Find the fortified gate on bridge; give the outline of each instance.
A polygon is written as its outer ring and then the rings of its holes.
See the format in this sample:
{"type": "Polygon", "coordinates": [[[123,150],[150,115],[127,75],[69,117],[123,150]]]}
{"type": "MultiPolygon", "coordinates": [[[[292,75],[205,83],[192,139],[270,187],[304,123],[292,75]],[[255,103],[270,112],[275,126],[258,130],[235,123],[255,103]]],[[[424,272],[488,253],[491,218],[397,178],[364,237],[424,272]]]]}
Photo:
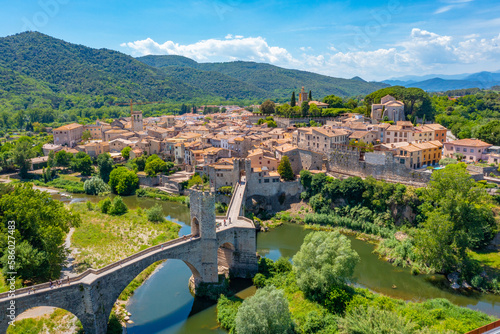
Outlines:
{"type": "Polygon", "coordinates": [[[240,216],[241,204],[243,200],[246,186],[245,181],[236,187],[227,215],[223,217],[215,217],[215,197],[212,193],[194,189],[190,194],[191,235],[183,237],[152,247],[98,270],[90,269],[78,276],[71,279],[69,284],[65,279],[63,286],[51,289],[48,282],[35,287],[36,293],[28,295],[29,288],[18,289],[14,299],[9,298],[7,293],[0,294],[0,333],[5,333],[11,320],[7,309],[13,299],[15,303],[15,314],[19,315],[30,308],[41,306],[49,306],[64,309],[74,314],[81,321],[85,334],[106,334],[109,315],[114,304],[125,287],[141,272],[155,262],[168,259],[178,259],[184,261],[192,273],[189,284],[193,291],[202,284],[219,284],[219,267],[226,266],[234,277],[252,277],[257,271],[256,242],[256,230],[252,221],[240,216]]]}

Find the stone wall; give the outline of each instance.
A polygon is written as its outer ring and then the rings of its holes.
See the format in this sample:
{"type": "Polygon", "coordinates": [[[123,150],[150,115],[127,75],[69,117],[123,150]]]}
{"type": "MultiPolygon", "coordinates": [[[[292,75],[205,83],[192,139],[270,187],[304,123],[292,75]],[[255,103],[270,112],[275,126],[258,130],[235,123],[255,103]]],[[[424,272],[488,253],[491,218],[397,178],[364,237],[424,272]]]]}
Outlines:
{"type": "Polygon", "coordinates": [[[284,155],[288,157],[290,161],[293,171],[296,175],[300,173],[300,171],[304,169],[309,170],[322,170],[324,161],[323,155],[320,153],[314,152],[307,150],[300,149],[296,149],[284,153],[284,155]]]}
{"type": "Polygon", "coordinates": [[[152,187],[160,185],[160,177],[159,175],[150,177],[151,176],[138,175],[139,181],[139,185],[141,186],[145,186],[152,187]]]}
{"type": "Polygon", "coordinates": [[[332,121],[336,118],[332,117],[306,117],[294,118],[278,117],[274,117],[274,119],[279,127],[282,128],[286,128],[292,125],[300,123],[309,123],[311,119],[318,123],[325,125],[327,121],[332,121]]]}
{"type": "Polygon", "coordinates": [[[357,148],[349,147],[339,147],[334,149],[334,152],[328,156],[327,169],[329,172],[364,177],[372,176],[377,179],[383,179],[392,182],[397,182],[418,185],[422,185],[430,181],[431,173],[424,171],[418,171],[408,168],[403,164],[399,163],[399,160],[395,158],[392,152],[371,152],[362,153],[357,148]]]}

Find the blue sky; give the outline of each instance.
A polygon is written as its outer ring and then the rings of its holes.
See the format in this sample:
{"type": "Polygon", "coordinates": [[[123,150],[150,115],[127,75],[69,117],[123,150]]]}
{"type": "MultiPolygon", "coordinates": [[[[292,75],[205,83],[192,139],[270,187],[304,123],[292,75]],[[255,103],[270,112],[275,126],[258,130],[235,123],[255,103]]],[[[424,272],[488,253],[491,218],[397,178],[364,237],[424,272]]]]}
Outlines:
{"type": "Polygon", "coordinates": [[[406,75],[422,75],[432,73],[452,74],[473,72],[485,70],[494,71],[500,70],[500,2],[487,0],[404,1],[400,0],[346,1],[304,1],[180,0],[176,1],[86,0],[32,0],[12,1],[0,0],[2,5],[0,15],[0,37],[31,29],[71,42],[97,48],[109,48],[135,56],[150,54],[178,54],[187,56],[201,62],[214,61],[249,60],[271,63],[283,67],[301,69],[339,77],[352,77],[357,75],[369,80],[379,80],[406,75]]]}

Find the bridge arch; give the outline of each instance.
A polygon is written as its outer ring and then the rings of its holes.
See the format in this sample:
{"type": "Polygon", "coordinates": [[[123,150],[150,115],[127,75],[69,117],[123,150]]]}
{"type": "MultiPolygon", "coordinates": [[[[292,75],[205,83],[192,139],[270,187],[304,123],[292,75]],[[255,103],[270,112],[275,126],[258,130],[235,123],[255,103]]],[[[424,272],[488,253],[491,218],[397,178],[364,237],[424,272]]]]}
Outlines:
{"type": "MultiPolygon", "coordinates": [[[[53,312],[57,314],[51,314],[51,318],[57,321],[65,316],[74,317],[75,321],[74,326],[78,320],[81,324],[83,326],[81,319],[75,314],[68,310],[62,308],[54,307],[50,307],[56,309],[52,310],[42,310],[40,306],[36,306],[27,309],[21,313],[17,313],[15,325],[19,327],[19,321],[23,321],[29,319],[33,319],[42,317],[53,312]],[[31,315],[26,313],[31,312],[31,315]]],[[[11,327],[7,322],[6,332],[11,327]]],[[[77,334],[83,333],[80,329],[77,334]]]]}
{"type": "Polygon", "coordinates": [[[218,273],[221,274],[229,275],[231,269],[234,265],[235,262],[234,253],[236,249],[232,242],[226,242],[219,246],[217,253],[217,261],[218,273]]]}
{"type": "Polygon", "coordinates": [[[152,256],[147,257],[130,265],[126,266],[107,276],[97,280],[93,285],[97,287],[103,293],[102,306],[106,317],[110,316],[113,307],[120,295],[130,283],[134,279],[151,265],[159,261],[167,260],[182,260],[190,270],[195,281],[202,281],[201,272],[201,263],[196,256],[191,255],[198,252],[194,251],[200,240],[194,240],[184,244],[184,247],[164,248],[166,249],[152,256]]]}
{"type": "Polygon", "coordinates": [[[198,219],[195,217],[193,217],[191,221],[191,233],[194,237],[195,236],[200,234],[200,225],[198,219]]]}

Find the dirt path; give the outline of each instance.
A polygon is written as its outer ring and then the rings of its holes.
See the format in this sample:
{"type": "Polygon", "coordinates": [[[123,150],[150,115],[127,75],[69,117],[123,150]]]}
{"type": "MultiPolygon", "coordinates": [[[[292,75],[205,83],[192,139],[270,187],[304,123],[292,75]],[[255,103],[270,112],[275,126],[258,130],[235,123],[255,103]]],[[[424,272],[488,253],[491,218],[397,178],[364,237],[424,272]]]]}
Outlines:
{"type": "Polygon", "coordinates": [[[71,248],[71,237],[73,234],[75,230],[75,228],[71,228],[69,232],[66,237],[64,246],[69,252],[69,254],[67,260],[67,265],[61,270],[61,274],[60,278],[63,279],[69,277],[71,278],[76,276],[79,274],[74,270],[74,266],[75,256],[78,252],[75,248],[71,248]]]}

